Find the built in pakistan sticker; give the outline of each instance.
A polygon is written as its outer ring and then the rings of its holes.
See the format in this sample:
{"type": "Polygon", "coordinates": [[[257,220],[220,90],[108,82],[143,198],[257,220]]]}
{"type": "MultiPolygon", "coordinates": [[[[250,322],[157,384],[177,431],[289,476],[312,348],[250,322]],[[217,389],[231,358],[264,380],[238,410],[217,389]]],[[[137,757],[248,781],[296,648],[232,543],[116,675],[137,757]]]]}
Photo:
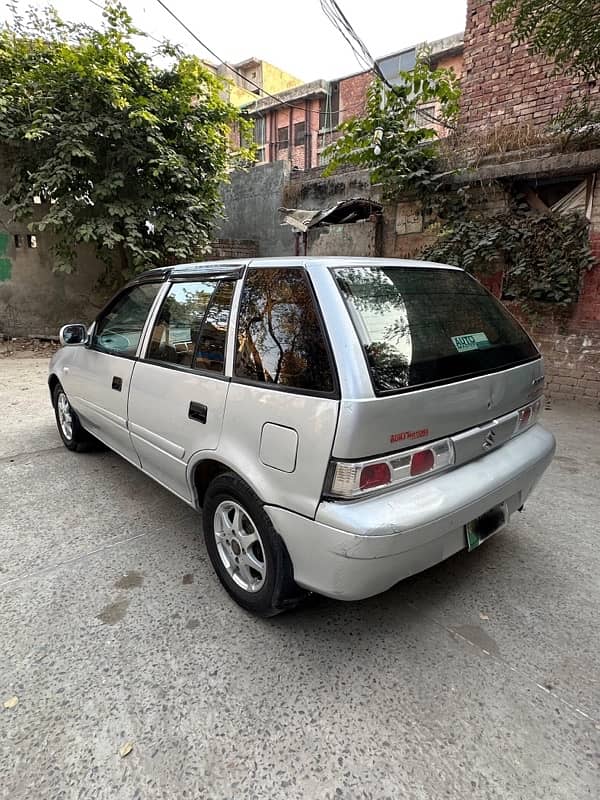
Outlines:
{"type": "Polygon", "coordinates": [[[460,336],[451,337],[456,348],[459,352],[463,352],[473,350],[489,348],[491,345],[485,333],[481,332],[476,332],[478,333],[467,334],[460,336]]]}

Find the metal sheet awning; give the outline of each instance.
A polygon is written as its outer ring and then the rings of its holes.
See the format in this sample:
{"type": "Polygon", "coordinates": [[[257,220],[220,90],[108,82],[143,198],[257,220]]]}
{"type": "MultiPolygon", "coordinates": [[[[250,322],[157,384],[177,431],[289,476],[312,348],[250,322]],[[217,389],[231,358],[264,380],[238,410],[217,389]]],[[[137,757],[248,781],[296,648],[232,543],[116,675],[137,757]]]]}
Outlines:
{"type": "Polygon", "coordinates": [[[306,232],[310,229],[321,226],[337,224],[348,224],[367,219],[374,214],[380,214],[384,208],[381,203],[367,199],[357,198],[340,201],[327,210],[314,210],[280,208],[279,210],[283,215],[282,225],[288,225],[301,232],[306,232]]]}

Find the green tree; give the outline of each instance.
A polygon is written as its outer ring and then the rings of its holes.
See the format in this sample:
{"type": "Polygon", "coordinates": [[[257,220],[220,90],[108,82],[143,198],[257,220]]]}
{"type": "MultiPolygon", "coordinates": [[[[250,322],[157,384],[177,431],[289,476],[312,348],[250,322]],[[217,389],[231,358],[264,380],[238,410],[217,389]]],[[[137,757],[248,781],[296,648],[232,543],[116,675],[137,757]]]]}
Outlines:
{"type": "Polygon", "coordinates": [[[9,178],[0,198],[16,220],[28,221],[33,232],[50,231],[54,236],[55,268],[69,273],[74,267],[74,249],[78,243],[90,242],[107,265],[107,279],[113,283],[151,266],[186,260],[207,248],[212,220],[220,213],[219,186],[235,163],[250,156],[249,151],[231,149],[231,128],[244,125],[235,109],[221,98],[222,83],[196,58],[165,42],[152,55],[136,49],[133,38],[140,35],[122,4],[107,3],[101,29],[62,21],[51,7],[40,13],[30,8],[24,18],[18,15],[0,31],[0,146],[9,178]],[[41,198],[41,205],[34,205],[35,197],[41,198]]]}
{"type": "Polygon", "coordinates": [[[579,73],[590,79],[596,78],[600,72],[600,5],[598,0],[494,0],[492,18],[495,23],[511,20],[512,24],[514,41],[529,43],[533,52],[543,54],[556,61],[557,66],[571,72],[579,73]]]}
{"type": "Polygon", "coordinates": [[[414,70],[399,73],[403,83],[389,88],[377,77],[368,89],[366,115],[350,119],[340,124],[341,137],[326,149],[324,155],[329,161],[326,172],[330,173],[340,166],[350,165],[370,169],[373,182],[382,184],[387,198],[392,199],[406,189],[433,190],[442,178],[437,163],[437,140],[439,136],[438,126],[454,127],[458,115],[460,92],[456,76],[452,69],[431,69],[426,52],[420,55],[414,70]],[[439,109],[436,118],[420,111],[418,107],[434,103],[439,109]]]}

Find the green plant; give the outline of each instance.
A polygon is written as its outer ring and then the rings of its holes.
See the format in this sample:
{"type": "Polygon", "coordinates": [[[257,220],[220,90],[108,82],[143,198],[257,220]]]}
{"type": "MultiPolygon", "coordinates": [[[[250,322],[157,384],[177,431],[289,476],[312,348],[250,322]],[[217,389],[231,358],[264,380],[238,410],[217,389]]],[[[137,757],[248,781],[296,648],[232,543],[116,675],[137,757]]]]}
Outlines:
{"type": "Polygon", "coordinates": [[[246,150],[236,154],[229,144],[233,124],[244,126],[237,111],[220,97],[222,83],[196,58],[165,42],[158,50],[163,66],[157,66],[152,56],[134,47],[133,38],[139,34],[122,4],[106,4],[103,29],[63,22],[51,8],[39,13],[31,8],[25,18],[16,15],[0,32],[0,146],[9,171],[6,189],[0,197],[16,220],[28,221],[31,231],[52,233],[56,270],[72,272],[76,245],[88,241],[107,264],[107,281],[116,283],[149,266],[187,260],[207,248],[212,220],[220,211],[219,187],[238,158],[250,156],[246,150]]]}
{"type": "Polygon", "coordinates": [[[337,167],[349,165],[370,169],[372,182],[382,184],[385,196],[392,199],[408,189],[422,193],[435,190],[443,178],[437,161],[439,128],[454,125],[458,116],[460,92],[455,74],[452,69],[430,69],[425,51],[420,56],[414,69],[400,74],[401,84],[389,88],[377,77],[368,89],[366,113],[363,117],[350,119],[340,124],[341,137],[323,151],[328,164],[324,173],[331,174],[337,167]],[[426,117],[418,107],[434,103],[439,107],[437,118],[426,117]]]}
{"type": "Polygon", "coordinates": [[[591,267],[593,260],[589,244],[587,220],[580,214],[539,213],[517,199],[507,211],[488,215],[474,211],[467,193],[459,203],[454,196],[450,203],[440,203],[439,212],[443,219],[440,237],[423,254],[426,258],[463,267],[477,276],[485,276],[504,270],[504,297],[526,303],[538,301],[567,305],[577,301],[582,272],[591,267]]]}

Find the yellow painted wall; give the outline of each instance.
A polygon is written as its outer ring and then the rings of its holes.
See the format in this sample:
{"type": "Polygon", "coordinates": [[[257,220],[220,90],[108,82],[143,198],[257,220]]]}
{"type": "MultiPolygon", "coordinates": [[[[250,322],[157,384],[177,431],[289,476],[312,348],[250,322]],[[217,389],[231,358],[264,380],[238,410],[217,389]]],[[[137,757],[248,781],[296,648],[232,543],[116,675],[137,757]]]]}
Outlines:
{"type": "MultiPolygon", "coordinates": [[[[262,71],[262,84],[264,91],[270,94],[275,94],[297,86],[302,85],[303,81],[268,63],[263,61],[260,64],[259,76],[262,71]]],[[[241,107],[250,103],[265,95],[258,95],[246,89],[239,86],[233,81],[223,76],[226,83],[226,95],[229,102],[236,107],[241,107]]],[[[260,79],[258,76],[255,82],[260,83],[260,79]]]]}
{"type": "Polygon", "coordinates": [[[267,62],[261,62],[263,83],[263,87],[266,92],[275,93],[283,91],[303,84],[303,81],[276,67],[267,62]]]}
{"type": "Polygon", "coordinates": [[[258,96],[247,90],[238,86],[235,83],[227,81],[230,88],[229,101],[232,105],[238,108],[251,102],[259,98],[258,96]]]}

